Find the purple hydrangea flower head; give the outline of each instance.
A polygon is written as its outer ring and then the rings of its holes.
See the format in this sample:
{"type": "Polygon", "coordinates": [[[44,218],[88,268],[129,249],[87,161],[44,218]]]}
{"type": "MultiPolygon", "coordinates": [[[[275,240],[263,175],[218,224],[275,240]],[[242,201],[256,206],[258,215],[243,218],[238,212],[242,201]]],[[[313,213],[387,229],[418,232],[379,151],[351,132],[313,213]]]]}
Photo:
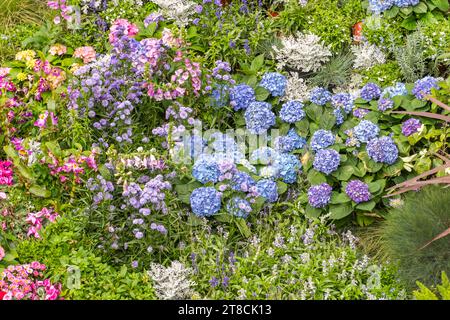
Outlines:
{"type": "Polygon", "coordinates": [[[316,87],[311,90],[309,99],[311,102],[321,106],[325,105],[326,103],[330,101],[332,96],[330,92],[324,88],[320,87],[316,87]]]}
{"type": "Polygon", "coordinates": [[[228,213],[241,218],[247,218],[247,217],[252,210],[250,203],[246,200],[242,198],[238,197],[232,197],[234,198],[230,199],[227,205],[227,209],[228,213]]]}
{"type": "Polygon", "coordinates": [[[204,184],[208,182],[213,182],[213,183],[217,182],[220,175],[219,165],[212,159],[208,157],[202,157],[197,159],[193,166],[192,173],[193,177],[198,181],[204,184]]]}
{"type": "Polygon", "coordinates": [[[267,201],[271,202],[272,203],[277,201],[278,197],[278,191],[276,182],[270,179],[260,179],[256,184],[256,188],[259,195],[267,199],[267,201]]]}
{"type": "Polygon", "coordinates": [[[364,116],[368,114],[370,111],[370,110],[362,108],[358,108],[353,110],[353,116],[354,116],[358,118],[364,118],[364,116]]]}
{"type": "Polygon", "coordinates": [[[370,158],[376,162],[390,164],[388,165],[394,164],[398,157],[398,149],[391,137],[385,136],[382,137],[373,139],[368,142],[366,146],[366,150],[370,158]]]}
{"type": "Polygon", "coordinates": [[[417,99],[421,100],[425,99],[426,96],[431,94],[431,91],[434,87],[434,89],[438,89],[440,88],[438,84],[437,85],[438,80],[436,78],[429,76],[425,77],[425,78],[417,80],[413,89],[412,88],[412,92],[416,97],[417,99]]]}
{"type": "Polygon", "coordinates": [[[327,175],[331,174],[332,172],[336,171],[339,166],[340,162],[340,155],[336,150],[332,149],[321,149],[317,151],[314,159],[313,164],[314,169],[327,175]]]}
{"type": "Polygon", "coordinates": [[[402,134],[406,136],[409,136],[417,132],[419,132],[422,125],[422,124],[419,119],[411,118],[407,120],[402,124],[402,134]]]}
{"type": "Polygon", "coordinates": [[[296,182],[297,178],[297,174],[300,170],[302,166],[300,161],[295,155],[283,153],[278,156],[276,160],[277,176],[283,179],[284,182],[290,184],[296,182]]]}
{"type": "Polygon", "coordinates": [[[294,150],[301,149],[307,144],[306,139],[298,135],[295,129],[291,128],[288,132],[286,136],[279,136],[276,142],[277,150],[278,150],[285,153],[290,152],[294,150]]]}
{"type": "Polygon", "coordinates": [[[246,126],[250,133],[255,134],[260,134],[266,132],[269,128],[275,124],[275,114],[271,110],[271,104],[264,102],[255,101],[250,104],[246,110],[244,115],[246,123],[246,126]]]}
{"type": "Polygon", "coordinates": [[[312,149],[317,152],[318,150],[326,148],[334,144],[335,142],[335,135],[330,131],[321,129],[314,132],[314,133],[311,139],[311,140],[310,144],[312,149]]]}
{"type": "Polygon", "coordinates": [[[368,185],[359,180],[351,180],[347,185],[345,191],[351,200],[357,203],[368,202],[371,198],[371,193],[370,193],[368,185]]]}
{"type": "Polygon", "coordinates": [[[347,93],[338,93],[334,95],[333,95],[331,99],[331,103],[334,108],[342,108],[346,114],[348,114],[352,111],[354,104],[354,99],[351,94],[347,93]]]}
{"type": "Polygon", "coordinates": [[[303,104],[299,101],[288,101],[282,105],[282,107],[280,111],[280,118],[285,122],[290,123],[294,123],[301,120],[305,117],[305,112],[303,109],[303,104]]]}
{"type": "Polygon", "coordinates": [[[394,107],[394,101],[390,99],[384,98],[382,98],[378,100],[378,109],[383,112],[394,107]]]}
{"type": "Polygon", "coordinates": [[[238,171],[238,172],[234,174],[231,181],[231,185],[232,189],[237,191],[248,192],[250,188],[256,185],[256,183],[252,177],[248,174],[244,172],[238,171]]]}
{"type": "Polygon", "coordinates": [[[282,96],[284,95],[287,84],[287,80],[285,76],[279,73],[271,72],[269,73],[265,73],[263,76],[259,85],[269,91],[272,96],[277,97],[282,96]]]}
{"type": "Polygon", "coordinates": [[[308,200],[310,205],[315,208],[322,208],[326,206],[329,202],[331,198],[332,191],[332,187],[326,183],[321,183],[323,184],[311,186],[308,191],[308,200]]]}
{"type": "Polygon", "coordinates": [[[144,25],[146,28],[152,23],[156,23],[157,26],[158,24],[158,23],[165,20],[162,14],[153,12],[144,19],[144,25]]]}
{"type": "Polygon", "coordinates": [[[209,216],[213,215],[219,211],[221,207],[221,194],[211,187],[201,187],[194,190],[190,196],[190,200],[191,206],[193,213],[199,216],[209,216]]]}
{"type": "Polygon", "coordinates": [[[380,130],[378,126],[370,121],[366,120],[362,120],[355,128],[354,126],[353,132],[355,136],[359,141],[363,142],[367,142],[372,139],[378,136],[380,130]]]}
{"type": "Polygon", "coordinates": [[[380,98],[381,92],[382,92],[380,87],[374,83],[367,83],[361,90],[360,94],[362,99],[369,101],[380,98]]]}
{"type": "Polygon", "coordinates": [[[249,105],[250,103],[255,101],[255,93],[252,87],[249,86],[245,84],[239,84],[230,89],[229,93],[230,97],[230,105],[235,109],[233,110],[237,111],[241,109],[246,109],[249,105]]]}

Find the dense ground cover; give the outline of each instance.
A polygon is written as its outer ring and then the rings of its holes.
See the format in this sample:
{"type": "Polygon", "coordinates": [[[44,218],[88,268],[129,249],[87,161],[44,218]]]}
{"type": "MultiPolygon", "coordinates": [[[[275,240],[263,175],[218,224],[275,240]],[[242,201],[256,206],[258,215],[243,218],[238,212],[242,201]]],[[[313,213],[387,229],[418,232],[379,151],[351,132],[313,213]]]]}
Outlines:
{"type": "Polygon", "coordinates": [[[450,110],[450,32],[448,0],[371,0],[189,1],[89,0],[24,1],[7,0],[0,8],[0,143],[0,299],[448,299],[450,205],[450,157],[448,153],[450,110]]]}

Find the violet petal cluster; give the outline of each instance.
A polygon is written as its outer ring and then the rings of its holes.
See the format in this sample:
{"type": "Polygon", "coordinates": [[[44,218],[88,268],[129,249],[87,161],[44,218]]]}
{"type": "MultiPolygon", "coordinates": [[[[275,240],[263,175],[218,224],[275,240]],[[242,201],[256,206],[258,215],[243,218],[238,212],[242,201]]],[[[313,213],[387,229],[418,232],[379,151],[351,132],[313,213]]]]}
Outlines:
{"type": "Polygon", "coordinates": [[[357,203],[368,202],[371,198],[371,193],[370,193],[368,185],[359,180],[351,180],[347,185],[345,191],[351,200],[357,203]]]}
{"type": "Polygon", "coordinates": [[[321,183],[323,184],[311,186],[308,191],[308,201],[311,206],[315,208],[322,208],[326,206],[329,202],[331,198],[332,191],[332,187],[329,184],[325,183],[321,183]]]}

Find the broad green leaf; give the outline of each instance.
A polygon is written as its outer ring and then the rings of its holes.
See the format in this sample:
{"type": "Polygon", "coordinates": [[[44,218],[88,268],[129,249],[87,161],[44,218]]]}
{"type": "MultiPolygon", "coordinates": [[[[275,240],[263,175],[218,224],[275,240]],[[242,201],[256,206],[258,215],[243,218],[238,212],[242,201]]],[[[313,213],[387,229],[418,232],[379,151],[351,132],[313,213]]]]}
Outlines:
{"type": "Polygon", "coordinates": [[[354,172],[354,168],[352,166],[346,165],[345,166],[339,167],[337,171],[335,171],[332,175],[337,178],[337,179],[342,181],[346,181],[350,179],[354,172]]]}
{"type": "Polygon", "coordinates": [[[385,17],[389,19],[391,19],[395,17],[396,17],[399,12],[399,7],[395,6],[394,6],[390,9],[385,11],[383,15],[385,17]]]}
{"type": "Polygon", "coordinates": [[[287,184],[281,181],[278,181],[277,184],[278,195],[279,193],[280,195],[285,193],[286,192],[288,188],[287,184]]]}
{"type": "Polygon", "coordinates": [[[338,220],[346,217],[352,213],[353,209],[352,205],[348,203],[345,204],[331,205],[329,210],[331,219],[338,220]]]}
{"type": "Polygon", "coordinates": [[[327,182],[326,177],[325,175],[315,170],[310,170],[310,171],[307,176],[307,178],[308,182],[312,185],[315,185],[327,182]]]}
{"type": "Polygon", "coordinates": [[[414,16],[410,16],[401,23],[401,27],[402,27],[408,30],[413,31],[416,29],[417,23],[417,22],[414,16]]]}
{"type": "Polygon", "coordinates": [[[258,86],[255,90],[255,92],[256,100],[261,101],[263,101],[267,99],[270,93],[267,89],[258,86]]]}
{"type": "Polygon", "coordinates": [[[264,63],[264,54],[261,54],[254,58],[254,59],[251,64],[250,69],[255,72],[260,70],[262,67],[264,63]]]}
{"type": "Polygon", "coordinates": [[[322,211],[319,209],[312,207],[311,205],[307,204],[305,209],[305,213],[306,217],[312,218],[316,218],[320,216],[322,211]]]}
{"type": "Polygon", "coordinates": [[[344,193],[333,192],[332,195],[330,202],[330,204],[340,204],[349,202],[352,200],[344,193]]]}
{"type": "Polygon", "coordinates": [[[449,4],[448,0],[431,0],[431,1],[435,6],[441,10],[441,11],[446,12],[449,10],[449,4]]]}
{"type": "Polygon", "coordinates": [[[372,211],[374,208],[376,204],[376,202],[372,200],[370,201],[358,204],[356,207],[357,209],[365,211],[372,211]]]}
{"type": "Polygon", "coordinates": [[[426,13],[428,9],[427,5],[423,2],[420,2],[420,3],[413,7],[413,11],[416,13],[426,13]]]}
{"type": "Polygon", "coordinates": [[[35,195],[39,197],[46,198],[50,197],[51,194],[52,193],[43,187],[36,185],[32,185],[29,189],[30,192],[35,195]]]}

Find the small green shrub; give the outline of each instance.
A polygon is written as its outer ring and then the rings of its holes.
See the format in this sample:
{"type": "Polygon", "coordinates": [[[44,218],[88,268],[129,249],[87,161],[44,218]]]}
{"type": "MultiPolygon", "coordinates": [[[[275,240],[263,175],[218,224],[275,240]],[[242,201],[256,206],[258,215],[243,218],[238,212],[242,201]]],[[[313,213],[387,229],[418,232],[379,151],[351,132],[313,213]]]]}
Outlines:
{"type": "Polygon", "coordinates": [[[403,206],[392,209],[386,220],[381,226],[382,248],[391,260],[399,261],[399,274],[411,288],[417,280],[422,282],[426,285],[437,285],[442,271],[450,273],[450,241],[448,237],[441,238],[422,248],[426,244],[435,237],[449,228],[450,224],[450,193],[447,189],[440,186],[425,187],[419,192],[410,192],[405,198],[403,206]]]}
{"type": "Polygon", "coordinates": [[[62,295],[65,299],[82,300],[95,299],[104,300],[155,299],[154,293],[150,279],[146,273],[133,272],[123,265],[120,271],[102,262],[102,258],[95,255],[89,248],[89,244],[81,239],[81,234],[74,224],[67,219],[61,218],[59,222],[46,228],[41,240],[27,240],[18,244],[17,250],[20,262],[27,263],[35,260],[47,265],[47,275],[51,280],[62,284],[62,295]]]}
{"type": "Polygon", "coordinates": [[[437,294],[435,294],[435,291],[439,293],[441,299],[444,300],[450,300],[450,283],[448,278],[445,272],[442,272],[442,284],[437,286],[437,290],[432,290],[428,288],[420,282],[418,280],[417,284],[419,288],[420,289],[413,292],[414,297],[418,300],[439,300],[439,298],[437,294]]]}
{"type": "Polygon", "coordinates": [[[190,264],[196,272],[193,279],[197,283],[196,292],[208,299],[339,299],[375,299],[379,298],[400,299],[405,296],[401,286],[397,281],[393,267],[388,265],[378,265],[365,256],[361,256],[356,249],[356,238],[348,231],[340,237],[337,232],[319,220],[305,222],[294,209],[286,213],[274,212],[262,213],[254,227],[256,230],[250,239],[236,243],[232,233],[224,232],[205,232],[195,236],[196,241],[191,242],[185,249],[185,263],[190,264]]]}

